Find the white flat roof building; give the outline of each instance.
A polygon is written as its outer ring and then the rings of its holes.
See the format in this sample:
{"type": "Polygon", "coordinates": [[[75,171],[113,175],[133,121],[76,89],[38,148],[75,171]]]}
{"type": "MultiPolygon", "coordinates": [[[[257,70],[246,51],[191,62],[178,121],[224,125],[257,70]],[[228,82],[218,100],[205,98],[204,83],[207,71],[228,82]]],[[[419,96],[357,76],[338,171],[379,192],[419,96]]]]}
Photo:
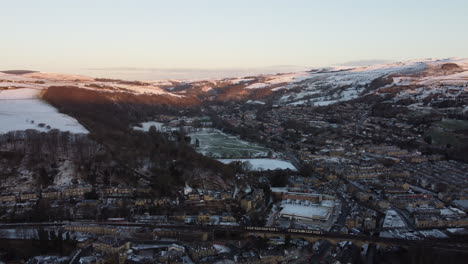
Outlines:
{"type": "Polygon", "coordinates": [[[292,204],[283,204],[283,208],[280,212],[281,217],[294,218],[303,220],[316,221],[327,221],[331,214],[333,208],[318,206],[320,205],[314,206],[308,206],[292,204]]]}
{"type": "Polygon", "coordinates": [[[335,206],[335,202],[332,200],[322,200],[321,202],[321,206],[325,207],[329,207],[331,208],[335,206]]]}

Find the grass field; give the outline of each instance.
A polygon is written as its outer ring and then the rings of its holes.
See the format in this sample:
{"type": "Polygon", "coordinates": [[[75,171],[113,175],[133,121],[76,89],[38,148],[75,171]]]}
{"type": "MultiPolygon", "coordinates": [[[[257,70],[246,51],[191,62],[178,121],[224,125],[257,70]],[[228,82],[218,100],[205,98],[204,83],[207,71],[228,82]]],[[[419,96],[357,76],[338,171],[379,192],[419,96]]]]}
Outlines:
{"type": "Polygon", "coordinates": [[[273,159],[258,158],[256,159],[219,159],[219,161],[224,162],[222,163],[228,164],[235,161],[248,162],[250,167],[251,172],[252,171],[276,170],[278,169],[283,170],[289,169],[293,171],[297,171],[297,170],[291,162],[283,160],[273,159]]]}
{"type": "Polygon", "coordinates": [[[227,134],[215,129],[207,129],[189,134],[194,145],[198,138],[199,143],[198,152],[210,157],[217,158],[244,158],[265,157],[268,155],[269,149],[262,147],[258,145],[241,140],[237,137],[227,134]]]}

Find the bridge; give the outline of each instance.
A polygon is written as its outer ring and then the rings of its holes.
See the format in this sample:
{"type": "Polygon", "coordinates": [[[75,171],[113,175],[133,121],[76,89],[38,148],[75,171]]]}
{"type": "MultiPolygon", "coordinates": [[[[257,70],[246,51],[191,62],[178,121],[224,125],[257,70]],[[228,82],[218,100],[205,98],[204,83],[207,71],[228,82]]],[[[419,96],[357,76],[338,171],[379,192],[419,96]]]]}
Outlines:
{"type": "Polygon", "coordinates": [[[220,225],[184,225],[162,224],[154,224],[130,222],[102,222],[84,221],[82,222],[53,222],[31,223],[18,223],[0,224],[0,229],[23,229],[54,228],[62,228],[66,226],[113,227],[129,227],[157,229],[182,233],[189,232],[202,232],[214,234],[233,234],[246,237],[251,236],[271,237],[286,236],[302,238],[312,242],[319,240],[328,240],[332,242],[347,241],[351,241],[357,244],[377,244],[385,246],[420,247],[443,249],[446,250],[468,252],[468,239],[438,238],[426,238],[422,240],[415,240],[400,238],[392,238],[364,235],[343,234],[343,233],[304,229],[287,229],[271,227],[238,226],[220,225]]]}

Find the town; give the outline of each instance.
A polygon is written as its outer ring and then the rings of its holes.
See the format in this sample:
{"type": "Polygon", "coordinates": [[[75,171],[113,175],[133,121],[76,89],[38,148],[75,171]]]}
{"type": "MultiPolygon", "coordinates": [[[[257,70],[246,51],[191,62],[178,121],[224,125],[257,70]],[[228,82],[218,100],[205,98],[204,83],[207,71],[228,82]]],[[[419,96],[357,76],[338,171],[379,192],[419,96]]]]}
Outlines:
{"type": "MultiPolygon", "coordinates": [[[[92,184],[83,179],[75,178],[69,184],[29,190],[3,191],[0,197],[0,237],[14,240],[34,239],[47,243],[55,243],[68,252],[70,257],[41,256],[32,258],[29,263],[230,263],[280,263],[286,261],[343,261],[382,257],[405,243],[429,241],[451,247],[465,235],[468,224],[468,164],[435,150],[422,133],[424,124],[412,125],[403,117],[395,118],[376,117],[364,103],[351,112],[347,104],[339,104],[326,111],[314,111],[298,106],[282,107],[254,103],[242,105],[214,105],[204,110],[204,116],[181,115],[158,115],[151,121],[135,125],[132,129],[140,133],[160,133],[173,142],[182,136],[195,150],[236,168],[235,178],[231,184],[222,184],[216,179],[204,177],[175,190],[176,195],[155,196],[150,186],[143,181],[136,186],[122,183],[92,184]]],[[[435,122],[455,122],[447,117],[440,117],[435,122]]]]}

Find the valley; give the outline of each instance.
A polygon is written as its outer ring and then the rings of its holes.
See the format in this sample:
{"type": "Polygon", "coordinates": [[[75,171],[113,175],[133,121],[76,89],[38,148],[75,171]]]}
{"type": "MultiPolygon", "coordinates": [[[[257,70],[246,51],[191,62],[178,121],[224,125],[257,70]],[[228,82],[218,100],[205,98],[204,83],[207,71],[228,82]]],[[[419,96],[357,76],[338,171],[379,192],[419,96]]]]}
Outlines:
{"type": "MultiPolygon", "coordinates": [[[[244,260],[243,252],[252,252],[252,259],[260,260],[268,247],[283,260],[289,259],[280,249],[290,247],[308,254],[320,253],[331,261],[354,253],[356,260],[363,257],[359,252],[384,241],[390,242],[375,250],[382,256],[391,255],[395,247],[391,241],[409,241],[397,249],[405,252],[422,250],[413,240],[422,244],[432,242],[444,247],[434,255],[445,255],[450,243],[457,245],[454,249],[466,253],[468,178],[467,122],[468,118],[468,60],[454,58],[438,60],[423,60],[356,68],[336,67],[299,72],[191,81],[134,81],[26,71],[0,72],[0,219],[6,226],[26,222],[25,229],[0,232],[4,239],[19,239],[38,225],[59,222],[33,238],[68,247],[97,248],[109,255],[110,235],[117,239],[119,252],[127,251],[132,243],[134,252],[123,254],[130,259],[137,258],[138,244],[150,248],[170,241],[181,244],[192,258],[221,260],[225,256],[244,260]],[[297,232],[319,234],[320,239],[297,235],[297,232]],[[240,251],[224,255],[219,251],[221,241],[223,251],[240,251]],[[240,235],[245,244],[234,246],[240,235]],[[249,250],[254,243],[259,250],[249,250]]],[[[171,259],[180,260],[186,253],[175,253],[171,259]]],[[[155,248],[154,259],[165,260],[155,248]]],[[[92,249],[89,256],[100,257],[92,249]]]]}

